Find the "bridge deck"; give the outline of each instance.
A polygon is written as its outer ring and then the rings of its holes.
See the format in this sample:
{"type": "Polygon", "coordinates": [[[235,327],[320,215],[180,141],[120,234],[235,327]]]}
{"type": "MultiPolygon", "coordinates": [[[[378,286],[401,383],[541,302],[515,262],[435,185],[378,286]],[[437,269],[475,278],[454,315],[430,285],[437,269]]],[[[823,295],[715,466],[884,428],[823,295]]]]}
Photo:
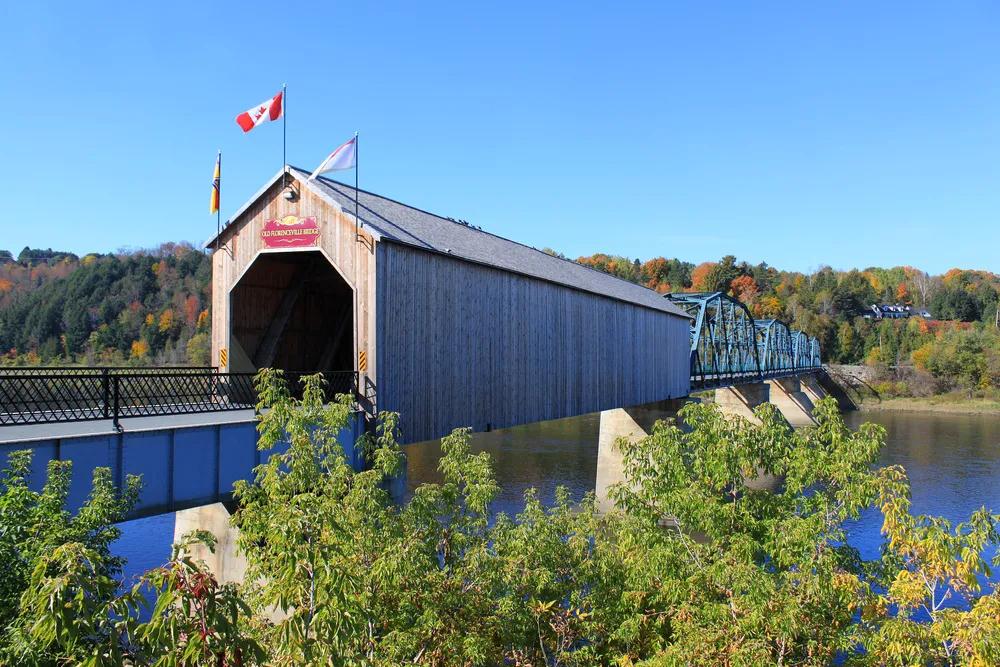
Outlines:
{"type": "MultiPolygon", "coordinates": [[[[72,510],[78,509],[89,495],[94,468],[108,468],[115,483],[121,488],[127,475],[142,475],[142,486],[138,503],[128,518],[153,515],[228,500],[236,480],[252,478],[253,469],[274,451],[282,451],[286,446],[280,444],[270,452],[261,452],[257,446],[256,416],[253,410],[128,418],[121,420],[117,429],[112,420],[8,426],[0,427],[0,462],[5,462],[9,453],[23,449],[32,449],[33,457],[29,481],[31,488],[38,489],[44,485],[49,460],[73,461],[67,506],[72,510]]],[[[338,438],[350,460],[357,465],[354,446],[363,426],[363,419],[357,414],[352,423],[338,438]]]]}
{"type": "Polygon", "coordinates": [[[242,423],[255,421],[255,411],[250,409],[232,411],[161,415],[142,417],[123,418],[119,420],[120,429],[115,427],[113,419],[100,419],[88,421],[54,422],[0,426],[0,446],[15,443],[29,443],[34,441],[107,435],[115,435],[121,432],[138,432],[242,423]]]}

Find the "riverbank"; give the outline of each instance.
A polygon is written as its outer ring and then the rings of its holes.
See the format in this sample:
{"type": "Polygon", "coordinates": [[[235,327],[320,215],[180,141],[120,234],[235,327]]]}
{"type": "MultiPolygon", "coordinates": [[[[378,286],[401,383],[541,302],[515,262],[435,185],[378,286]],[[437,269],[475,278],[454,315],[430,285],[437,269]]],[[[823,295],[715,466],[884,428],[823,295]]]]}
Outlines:
{"type": "Polygon", "coordinates": [[[858,407],[863,411],[920,412],[930,412],[964,414],[1000,414],[1000,400],[989,398],[971,398],[949,394],[928,397],[911,397],[884,399],[880,401],[869,399],[858,407]]]}

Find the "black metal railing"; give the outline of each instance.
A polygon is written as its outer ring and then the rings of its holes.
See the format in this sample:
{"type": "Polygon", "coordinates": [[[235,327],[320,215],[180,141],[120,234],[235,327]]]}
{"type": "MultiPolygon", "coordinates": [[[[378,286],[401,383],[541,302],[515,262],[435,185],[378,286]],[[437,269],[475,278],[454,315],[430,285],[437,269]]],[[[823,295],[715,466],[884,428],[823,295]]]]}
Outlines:
{"type": "Polygon", "coordinates": [[[41,373],[53,375],[70,375],[75,376],[136,373],[157,374],[192,374],[219,373],[218,368],[211,366],[158,366],[154,367],[134,366],[33,366],[29,367],[15,366],[0,366],[0,375],[7,376],[31,376],[41,373]]]}
{"type": "MultiPolygon", "coordinates": [[[[224,373],[212,368],[104,368],[94,367],[72,368],[20,368],[0,368],[0,425],[33,424],[109,419],[116,424],[122,418],[252,409],[258,404],[252,373],[224,373]]],[[[356,393],[358,375],[352,371],[324,373],[328,400],[341,393],[356,393]]],[[[307,373],[286,373],[293,395],[301,395],[301,377],[307,373]]]]}
{"type": "MultiPolygon", "coordinates": [[[[323,385],[327,401],[332,401],[340,394],[353,394],[357,392],[358,380],[357,373],[353,371],[323,372],[323,385]]],[[[288,383],[289,388],[293,396],[301,398],[303,386],[302,381],[304,377],[315,374],[315,372],[303,371],[284,371],[284,376],[288,383]]]]}

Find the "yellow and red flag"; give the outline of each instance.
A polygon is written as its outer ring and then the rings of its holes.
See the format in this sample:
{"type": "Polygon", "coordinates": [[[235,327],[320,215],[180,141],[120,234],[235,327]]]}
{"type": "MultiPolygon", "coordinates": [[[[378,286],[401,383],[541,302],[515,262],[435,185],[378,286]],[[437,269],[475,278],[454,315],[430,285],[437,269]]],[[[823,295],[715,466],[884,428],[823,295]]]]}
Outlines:
{"type": "Polygon", "coordinates": [[[221,167],[221,151],[219,151],[213,177],[212,188],[210,203],[210,213],[218,213],[220,206],[220,189],[221,167]]]}

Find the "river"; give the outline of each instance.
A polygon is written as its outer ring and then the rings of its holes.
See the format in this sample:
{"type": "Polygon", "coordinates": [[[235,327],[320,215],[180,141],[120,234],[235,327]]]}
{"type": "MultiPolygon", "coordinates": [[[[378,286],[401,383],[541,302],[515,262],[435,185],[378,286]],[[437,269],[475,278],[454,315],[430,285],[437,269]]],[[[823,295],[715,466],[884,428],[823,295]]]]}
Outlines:
{"type": "MultiPolygon", "coordinates": [[[[903,464],[912,480],[913,512],[940,515],[954,522],[962,521],[982,505],[1000,511],[1000,414],[977,415],[910,412],[852,412],[844,417],[853,429],[865,421],[879,423],[887,429],[887,441],[881,460],[882,464],[903,464]]],[[[521,506],[525,489],[536,486],[543,501],[552,502],[557,485],[567,486],[576,498],[594,489],[597,461],[598,414],[474,435],[474,449],[491,453],[502,492],[495,505],[495,510],[516,513],[521,506]]],[[[126,582],[169,558],[173,529],[173,514],[122,523],[123,536],[115,543],[114,551],[127,558],[126,582]]],[[[407,447],[409,491],[418,483],[438,480],[436,465],[440,450],[438,443],[423,443],[407,447]]],[[[868,559],[878,555],[881,515],[873,509],[848,526],[850,542],[868,559]]]]}

